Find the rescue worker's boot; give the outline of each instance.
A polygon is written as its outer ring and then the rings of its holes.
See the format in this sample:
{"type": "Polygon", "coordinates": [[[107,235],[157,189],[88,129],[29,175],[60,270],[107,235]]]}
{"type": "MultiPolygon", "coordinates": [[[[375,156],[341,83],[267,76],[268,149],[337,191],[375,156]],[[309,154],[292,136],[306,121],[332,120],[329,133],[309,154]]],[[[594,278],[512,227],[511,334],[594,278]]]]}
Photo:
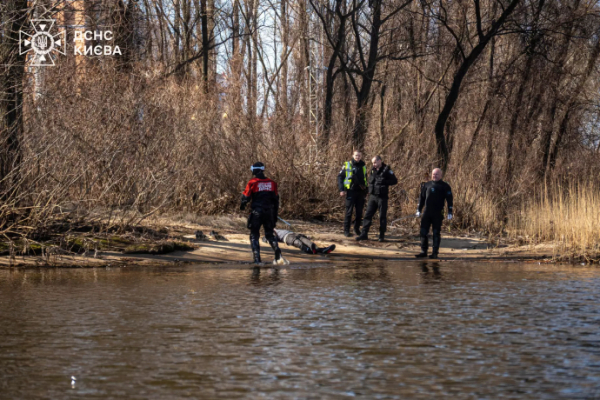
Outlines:
{"type": "Polygon", "coordinates": [[[368,233],[364,232],[363,232],[358,236],[356,237],[356,241],[359,241],[368,240],[368,233]]]}
{"type": "Polygon", "coordinates": [[[275,254],[273,264],[280,265],[289,264],[289,262],[283,258],[281,251],[276,240],[273,240],[269,242],[275,254]]]}
{"type": "Polygon", "coordinates": [[[344,231],[344,236],[346,237],[350,237],[352,236],[349,231],[344,231]]]}
{"type": "Polygon", "coordinates": [[[251,242],[251,246],[254,259],[254,263],[262,263],[260,253],[260,245],[258,240],[252,239],[251,242]]]}
{"type": "Polygon", "coordinates": [[[328,254],[335,250],[336,246],[337,245],[333,244],[325,248],[317,248],[316,250],[318,254],[328,254]]]}
{"type": "Polygon", "coordinates": [[[362,232],[358,232],[359,236],[356,237],[356,239],[357,241],[368,240],[368,228],[363,228],[362,232]]]}
{"type": "Polygon", "coordinates": [[[378,240],[380,242],[384,242],[385,240],[385,234],[384,232],[380,232],[378,240]]]}

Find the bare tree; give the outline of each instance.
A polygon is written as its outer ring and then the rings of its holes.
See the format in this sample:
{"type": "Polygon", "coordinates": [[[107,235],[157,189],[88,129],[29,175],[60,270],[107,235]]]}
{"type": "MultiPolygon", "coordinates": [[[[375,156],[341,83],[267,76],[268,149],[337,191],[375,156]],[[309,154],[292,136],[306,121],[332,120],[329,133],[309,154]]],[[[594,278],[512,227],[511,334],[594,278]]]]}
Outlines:
{"type": "Polygon", "coordinates": [[[19,53],[19,32],[27,27],[29,10],[27,0],[9,0],[0,7],[0,19],[2,28],[0,46],[0,57],[2,68],[0,72],[0,85],[2,92],[0,100],[0,181],[4,195],[17,181],[19,168],[22,157],[21,147],[23,138],[23,91],[25,68],[25,56],[19,53]]]}
{"type": "Polygon", "coordinates": [[[456,47],[461,58],[461,62],[453,78],[451,87],[445,100],[444,105],[438,117],[435,127],[435,135],[437,146],[437,153],[441,164],[441,168],[446,171],[450,157],[449,150],[447,144],[448,140],[444,134],[444,130],[449,117],[459,96],[462,83],[472,65],[475,63],[483,51],[485,47],[498,32],[512,12],[514,11],[520,0],[511,0],[507,7],[503,9],[502,13],[494,20],[496,16],[491,15],[487,18],[492,21],[486,33],[483,23],[479,0],[473,0],[475,15],[476,37],[477,41],[470,51],[466,50],[464,47],[467,41],[471,41],[470,33],[467,26],[465,32],[466,37],[460,37],[454,30],[448,20],[446,8],[444,1],[440,1],[438,18],[441,23],[450,33],[456,39],[456,47]]]}

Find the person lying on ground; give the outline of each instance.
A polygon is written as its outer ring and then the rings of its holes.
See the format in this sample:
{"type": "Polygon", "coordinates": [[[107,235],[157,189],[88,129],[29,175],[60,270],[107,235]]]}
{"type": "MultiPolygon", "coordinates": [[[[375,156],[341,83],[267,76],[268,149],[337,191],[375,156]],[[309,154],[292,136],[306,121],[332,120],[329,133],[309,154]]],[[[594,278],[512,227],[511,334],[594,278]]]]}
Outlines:
{"type": "MultiPolygon", "coordinates": [[[[295,247],[299,249],[303,252],[309,254],[329,254],[334,250],[336,246],[332,245],[325,247],[317,247],[307,236],[293,232],[288,230],[278,229],[274,229],[275,238],[279,242],[285,243],[286,245],[295,247]]],[[[264,243],[268,240],[264,237],[262,238],[264,243]]]]}

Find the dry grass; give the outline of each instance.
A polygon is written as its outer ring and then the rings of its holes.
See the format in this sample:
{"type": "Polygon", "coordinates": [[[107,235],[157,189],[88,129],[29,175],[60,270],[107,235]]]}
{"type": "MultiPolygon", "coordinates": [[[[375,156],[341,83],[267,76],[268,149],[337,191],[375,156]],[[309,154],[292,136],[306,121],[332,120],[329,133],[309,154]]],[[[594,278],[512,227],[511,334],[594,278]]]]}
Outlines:
{"type": "Polygon", "coordinates": [[[228,229],[237,230],[243,232],[247,232],[247,219],[243,217],[232,215],[200,215],[187,212],[189,213],[183,213],[175,214],[172,216],[163,216],[170,220],[175,221],[194,224],[222,229],[228,229]]]}
{"type": "MultiPolygon", "coordinates": [[[[281,199],[280,215],[285,219],[342,221],[344,202],[338,194],[336,179],[343,162],[349,160],[353,149],[347,129],[337,119],[328,146],[314,148],[307,120],[300,115],[283,116],[276,113],[269,119],[260,120],[239,109],[231,95],[220,101],[203,95],[202,90],[188,81],[162,80],[107,73],[107,66],[89,66],[89,74],[75,85],[63,78],[73,72],[68,64],[46,71],[45,84],[50,96],[41,97],[36,103],[27,95],[21,162],[5,180],[13,185],[0,185],[0,196],[5,201],[0,209],[0,234],[11,240],[22,238],[41,240],[59,226],[101,223],[109,227],[131,228],[161,218],[246,232],[246,220],[238,210],[240,195],[251,176],[248,166],[259,160],[267,164],[267,175],[278,182],[281,199]]],[[[577,219],[549,215],[565,208],[568,201],[581,202],[598,209],[598,200],[591,186],[581,199],[571,190],[558,196],[542,196],[539,203],[526,203],[539,180],[535,169],[536,159],[521,153],[518,165],[525,166],[506,183],[500,173],[505,164],[502,151],[494,151],[490,172],[486,173],[487,160],[484,145],[475,146],[471,157],[460,159],[472,137],[470,130],[456,130],[454,158],[444,178],[452,186],[455,197],[455,218],[450,225],[452,229],[496,235],[512,227],[516,235],[527,235],[534,241],[563,241],[556,251],[597,252],[598,220],[589,227],[577,219]],[[565,219],[575,226],[558,226],[565,219]]],[[[386,138],[371,128],[363,152],[368,168],[373,155],[381,154],[399,178],[399,184],[391,188],[388,216],[391,220],[413,214],[417,207],[420,183],[429,179],[432,168],[440,166],[432,136],[434,119],[428,119],[424,127],[399,128],[411,116],[403,116],[386,122],[386,138]]],[[[553,175],[565,181],[592,175],[600,162],[596,154],[588,150],[575,151],[566,149],[553,175]]],[[[414,231],[413,221],[408,220],[400,225],[414,231]]],[[[492,135],[495,148],[501,148],[502,142],[492,135]]]]}
{"type": "Polygon", "coordinates": [[[521,234],[532,243],[551,242],[555,244],[555,255],[560,258],[566,257],[570,255],[576,257],[580,256],[586,259],[597,259],[600,254],[600,192],[597,185],[588,184],[572,185],[566,191],[557,186],[556,190],[546,190],[531,203],[523,206],[520,212],[515,214],[511,217],[511,225],[514,234],[521,234]]]}

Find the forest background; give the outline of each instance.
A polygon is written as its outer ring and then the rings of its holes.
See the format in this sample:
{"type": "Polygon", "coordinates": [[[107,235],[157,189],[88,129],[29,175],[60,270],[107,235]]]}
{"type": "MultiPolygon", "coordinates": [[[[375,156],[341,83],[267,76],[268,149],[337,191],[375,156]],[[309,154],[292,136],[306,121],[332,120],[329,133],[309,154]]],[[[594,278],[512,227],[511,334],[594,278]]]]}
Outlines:
{"type": "MultiPolygon", "coordinates": [[[[427,179],[433,166],[442,168],[455,193],[455,216],[451,228],[520,236],[531,242],[551,240],[579,254],[598,254],[600,231],[600,118],[600,4],[588,0],[222,0],[4,0],[0,6],[0,231],[8,241],[20,237],[36,240],[59,225],[96,221],[123,226],[139,224],[152,215],[173,213],[218,214],[236,212],[251,164],[259,160],[267,164],[267,175],[279,182],[283,217],[340,221],[343,208],[335,177],[354,149],[363,149],[366,161],[379,153],[400,178],[390,197],[392,218],[415,213],[418,185],[427,179]],[[66,31],[66,55],[52,54],[55,67],[32,67],[32,55],[20,52],[19,31],[31,31],[31,20],[54,19],[56,29],[66,31]],[[74,55],[75,37],[85,31],[112,31],[111,46],[119,46],[121,55],[74,55]]],[[[92,37],[84,46],[105,45],[92,37]]]]}

